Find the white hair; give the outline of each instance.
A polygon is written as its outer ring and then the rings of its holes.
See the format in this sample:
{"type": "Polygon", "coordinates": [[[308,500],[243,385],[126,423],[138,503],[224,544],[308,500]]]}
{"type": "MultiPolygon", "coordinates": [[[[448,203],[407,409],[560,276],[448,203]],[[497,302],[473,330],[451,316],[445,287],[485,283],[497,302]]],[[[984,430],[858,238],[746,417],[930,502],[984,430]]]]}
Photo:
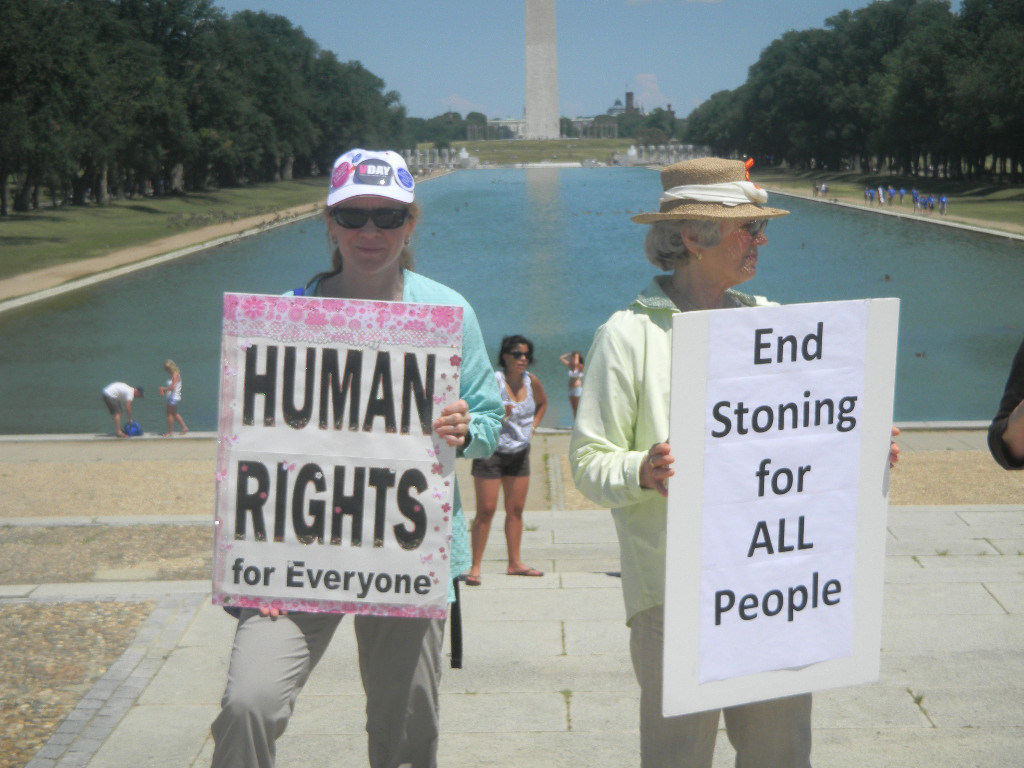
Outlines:
{"type": "Polygon", "coordinates": [[[651,263],[665,271],[672,271],[687,260],[692,254],[686,247],[683,236],[683,229],[689,229],[703,247],[714,247],[720,243],[722,235],[719,222],[714,220],[679,220],[663,220],[652,223],[645,240],[645,253],[651,263]]]}

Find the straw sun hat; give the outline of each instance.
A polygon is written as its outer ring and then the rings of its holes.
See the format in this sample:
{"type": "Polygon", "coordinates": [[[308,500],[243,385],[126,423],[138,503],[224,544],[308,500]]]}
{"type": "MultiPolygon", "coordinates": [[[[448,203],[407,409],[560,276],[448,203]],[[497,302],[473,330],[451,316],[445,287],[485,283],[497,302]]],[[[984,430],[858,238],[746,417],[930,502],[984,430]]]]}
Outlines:
{"type": "Polygon", "coordinates": [[[767,200],[767,193],[749,180],[749,168],[754,164],[752,159],[747,162],[708,157],[680,162],[666,167],[661,174],[663,191],[659,212],[642,213],[632,217],[633,222],[650,223],[666,220],[743,220],[776,218],[790,214],[787,210],[767,207],[763,205],[767,200]]]}

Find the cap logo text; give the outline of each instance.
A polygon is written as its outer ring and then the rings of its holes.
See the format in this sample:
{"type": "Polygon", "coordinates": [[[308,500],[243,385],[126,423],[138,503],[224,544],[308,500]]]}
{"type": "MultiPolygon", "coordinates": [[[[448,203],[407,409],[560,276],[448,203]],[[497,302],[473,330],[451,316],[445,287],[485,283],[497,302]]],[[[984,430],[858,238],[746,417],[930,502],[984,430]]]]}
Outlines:
{"type": "Polygon", "coordinates": [[[368,159],[356,167],[356,172],[354,183],[378,186],[388,186],[391,182],[393,171],[390,165],[372,159],[368,159]]]}

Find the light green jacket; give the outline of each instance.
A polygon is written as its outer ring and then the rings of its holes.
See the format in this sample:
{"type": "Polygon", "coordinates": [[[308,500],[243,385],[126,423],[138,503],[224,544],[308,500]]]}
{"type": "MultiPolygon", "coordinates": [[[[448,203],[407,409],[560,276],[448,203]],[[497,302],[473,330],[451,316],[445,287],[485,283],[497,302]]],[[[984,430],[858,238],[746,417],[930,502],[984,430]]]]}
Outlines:
{"type": "MultiPolygon", "coordinates": [[[[575,484],[587,498],[612,511],[619,539],[623,590],[628,624],[637,612],[663,604],[666,543],[666,500],[657,491],[640,487],[639,472],[643,457],[654,444],[669,440],[672,316],[680,311],[661,288],[660,282],[670,280],[669,276],[659,276],[637,297],[629,308],[616,313],[597,331],[587,358],[586,380],[570,444],[570,458],[575,484]]],[[[751,306],[768,303],[760,298],[729,290],[726,295],[727,307],[751,306]]],[[[685,457],[676,457],[676,472],[685,471],[685,457]]]]}

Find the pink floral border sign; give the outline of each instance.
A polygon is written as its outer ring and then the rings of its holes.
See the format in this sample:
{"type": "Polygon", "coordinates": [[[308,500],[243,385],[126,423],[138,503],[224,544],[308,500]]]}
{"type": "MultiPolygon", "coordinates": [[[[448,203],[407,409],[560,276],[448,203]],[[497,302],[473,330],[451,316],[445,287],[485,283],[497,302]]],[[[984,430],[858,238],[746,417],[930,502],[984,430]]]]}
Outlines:
{"type": "Polygon", "coordinates": [[[214,603],[234,607],[275,607],[285,610],[441,618],[447,615],[455,450],[435,436],[431,424],[445,406],[459,398],[463,318],[461,307],[301,297],[226,294],[224,299],[213,592],[214,603]]]}

